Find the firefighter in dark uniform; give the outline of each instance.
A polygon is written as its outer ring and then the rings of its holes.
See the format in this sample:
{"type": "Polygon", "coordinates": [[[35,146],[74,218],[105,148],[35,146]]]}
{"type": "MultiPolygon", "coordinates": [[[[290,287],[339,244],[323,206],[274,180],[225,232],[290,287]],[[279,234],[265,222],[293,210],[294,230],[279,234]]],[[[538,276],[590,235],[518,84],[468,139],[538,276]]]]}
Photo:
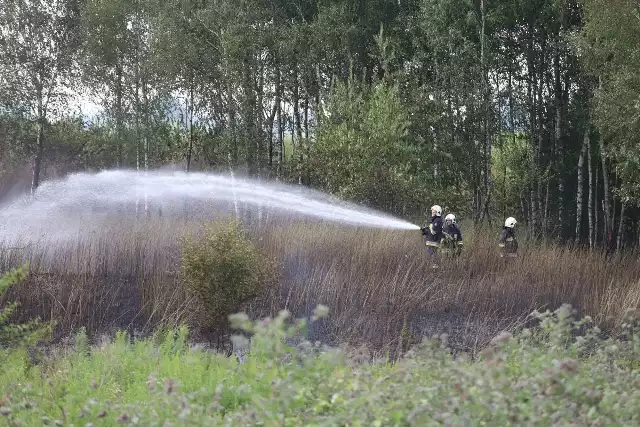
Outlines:
{"type": "Polygon", "coordinates": [[[455,258],[460,255],[463,247],[463,241],[462,234],[456,223],[456,218],[454,214],[448,214],[445,218],[442,240],[441,241],[441,251],[444,256],[450,259],[455,258]]]}
{"type": "Polygon", "coordinates": [[[500,254],[501,258],[512,258],[517,257],[518,245],[514,231],[517,222],[514,217],[510,217],[506,219],[502,232],[501,230],[499,241],[500,254]]]}
{"type": "Polygon", "coordinates": [[[442,233],[443,225],[441,216],[442,212],[442,208],[438,205],[431,206],[431,216],[429,225],[421,229],[424,236],[426,236],[426,243],[428,255],[432,261],[432,268],[438,268],[438,251],[440,247],[440,242],[442,238],[442,233]]]}

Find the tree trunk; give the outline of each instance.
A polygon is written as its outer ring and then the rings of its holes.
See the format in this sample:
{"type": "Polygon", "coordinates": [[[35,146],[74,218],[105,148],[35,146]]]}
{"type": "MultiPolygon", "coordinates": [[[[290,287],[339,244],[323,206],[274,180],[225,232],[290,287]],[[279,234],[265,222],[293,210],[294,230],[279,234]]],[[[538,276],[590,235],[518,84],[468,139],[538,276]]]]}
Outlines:
{"type": "MultiPolygon", "coordinates": [[[[558,202],[558,224],[565,224],[564,211],[564,201],[563,197],[564,189],[564,181],[562,172],[564,149],[562,142],[562,91],[560,65],[560,58],[559,47],[557,47],[554,62],[555,98],[554,102],[555,112],[555,132],[556,160],[557,186],[558,194],[557,198],[558,202]]],[[[563,230],[560,229],[561,236],[563,236],[563,230]]],[[[581,177],[581,171],[578,176],[581,177]]],[[[581,156],[584,161],[584,156],[581,156]]]]}
{"type": "MultiPolygon", "coordinates": [[[[594,184],[593,191],[594,196],[593,199],[593,203],[594,227],[593,231],[594,239],[594,246],[598,244],[599,241],[598,236],[600,228],[599,225],[598,202],[598,189],[599,171],[599,167],[595,166],[595,172],[593,186],[594,184]]],[[[588,151],[589,155],[589,161],[591,166],[591,147],[588,151]]]]}
{"type": "MultiPolygon", "coordinates": [[[[483,120],[485,169],[485,187],[484,204],[482,210],[482,221],[487,217],[489,225],[491,225],[490,206],[493,183],[492,178],[492,160],[491,156],[492,148],[492,139],[489,127],[490,102],[489,83],[488,71],[485,62],[485,24],[486,20],[485,11],[485,0],[481,0],[481,68],[483,111],[484,109],[483,120]]],[[[498,74],[496,74],[496,87],[499,88],[498,79],[498,74]]],[[[500,124],[500,110],[498,111],[500,124]]],[[[500,125],[498,132],[502,129],[500,125]]]]}
{"type": "Polygon", "coordinates": [[[622,248],[624,240],[623,237],[624,226],[624,222],[626,206],[626,202],[623,200],[621,204],[621,208],[617,235],[617,241],[616,245],[617,251],[620,251],[622,248]]]}
{"type": "Polygon", "coordinates": [[[231,132],[231,136],[232,142],[229,152],[230,156],[228,160],[229,160],[230,167],[234,167],[238,164],[239,156],[236,123],[236,110],[231,92],[229,92],[230,103],[229,110],[229,127],[231,132]]]}
{"type": "MultiPolygon", "coordinates": [[[[550,184],[551,180],[547,178],[546,183],[545,189],[544,210],[544,224],[543,231],[545,239],[548,237],[549,227],[549,212],[550,190],[550,184]]],[[[553,233],[552,236],[553,238],[553,233]]]]}
{"type": "MultiPolygon", "coordinates": [[[[279,151],[279,157],[277,173],[277,177],[281,179],[283,172],[283,165],[285,156],[284,133],[284,127],[282,111],[282,100],[280,97],[279,100],[277,110],[278,129],[279,151]]],[[[282,96],[283,92],[283,88],[281,85],[281,90],[280,95],[282,96]]]]}
{"type": "MultiPolygon", "coordinates": [[[[533,56],[533,41],[529,39],[527,56],[528,70],[527,95],[529,106],[529,118],[530,140],[530,146],[532,151],[531,162],[531,181],[529,190],[530,194],[530,219],[533,235],[535,236],[537,232],[538,218],[538,201],[536,198],[536,183],[538,180],[538,166],[536,154],[537,153],[536,144],[536,91],[536,77],[535,66],[533,56]]],[[[533,28],[530,28],[531,34],[533,34],[533,28]]]]}
{"type": "Polygon", "coordinates": [[[258,177],[261,177],[264,166],[264,141],[262,132],[264,121],[263,105],[264,95],[265,66],[263,61],[259,61],[259,73],[256,85],[256,103],[255,114],[256,120],[254,133],[255,134],[257,173],[258,177]]]}
{"type": "Polygon", "coordinates": [[[136,171],[139,171],[140,167],[140,134],[141,136],[140,128],[139,109],[140,111],[139,94],[139,85],[137,80],[135,90],[136,90],[135,101],[135,122],[136,144],[136,171]]]}
{"type": "MultiPolygon", "coordinates": [[[[589,173],[589,202],[588,200],[589,208],[589,247],[593,249],[595,242],[594,235],[593,212],[594,193],[593,180],[593,167],[591,161],[591,140],[589,136],[589,128],[587,128],[585,132],[585,137],[587,140],[587,166],[589,173]]],[[[596,223],[596,229],[598,227],[596,223]]]]}
{"type": "Polygon", "coordinates": [[[41,167],[43,158],[45,137],[44,132],[44,128],[46,121],[45,111],[43,107],[42,91],[39,87],[38,96],[38,110],[36,154],[34,162],[31,192],[33,194],[39,185],[40,181],[41,167]]]}
{"type": "MultiPolygon", "coordinates": [[[[578,165],[577,187],[576,206],[576,218],[575,241],[579,243],[581,231],[581,224],[583,209],[583,205],[584,169],[585,155],[587,154],[587,150],[590,144],[589,128],[588,124],[584,135],[582,147],[579,158],[578,165]]],[[[591,218],[590,220],[590,234],[591,232],[591,218]]],[[[589,166],[589,175],[591,173],[591,169],[589,166]]],[[[591,181],[591,175],[588,177],[591,181]]],[[[591,189],[590,193],[589,197],[591,197],[591,189]]]]}
{"type": "Polygon", "coordinates": [[[149,166],[150,143],[149,140],[150,125],[149,116],[149,106],[148,87],[148,83],[145,78],[142,88],[143,94],[143,108],[144,126],[143,133],[144,131],[143,144],[144,156],[143,160],[144,170],[148,172],[149,166]]]}
{"type": "Polygon", "coordinates": [[[279,68],[276,71],[276,90],[274,103],[270,114],[267,122],[268,130],[268,163],[271,174],[273,171],[273,158],[274,152],[273,148],[274,126],[276,115],[279,111],[280,97],[280,73],[279,68]]]}
{"type": "Polygon", "coordinates": [[[233,161],[232,157],[231,152],[228,152],[227,157],[229,170],[231,178],[232,184],[233,203],[235,216],[236,220],[240,219],[240,215],[239,208],[236,191],[235,180],[235,176],[233,166],[233,161]]]}
{"type": "MultiPolygon", "coordinates": [[[[144,161],[144,175],[146,176],[148,171],[149,165],[149,154],[150,150],[149,135],[149,111],[148,88],[148,82],[146,76],[146,69],[143,73],[143,80],[142,85],[143,97],[144,119],[144,130],[143,128],[144,135],[143,139],[144,161]]],[[[149,216],[148,192],[145,187],[144,198],[144,210],[145,216],[149,216]]]]}
{"type": "MultiPolygon", "coordinates": [[[[135,49],[135,68],[134,75],[135,83],[134,112],[135,116],[136,154],[136,171],[138,174],[140,167],[140,117],[140,70],[139,47],[140,43],[138,34],[135,49]]],[[[136,215],[138,210],[138,198],[136,198],[136,215]]]]}
{"type": "Polygon", "coordinates": [[[193,76],[190,80],[189,95],[189,106],[188,110],[189,118],[189,141],[187,153],[187,160],[186,171],[190,172],[191,163],[194,141],[193,125],[194,105],[194,87],[193,76]]]}
{"type": "MultiPolygon", "coordinates": [[[[618,198],[612,196],[612,205],[611,216],[610,239],[609,237],[610,244],[608,248],[612,248],[612,245],[615,245],[616,241],[616,237],[614,233],[615,232],[616,216],[616,212],[618,212],[618,206],[619,202],[620,202],[618,198]]],[[[614,182],[613,187],[615,188],[618,183],[614,182]]],[[[615,178],[614,179],[615,182],[615,178]]]]}
{"type": "MultiPolygon", "coordinates": [[[[254,87],[251,74],[253,70],[251,66],[245,66],[244,71],[243,91],[244,93],[241,115],[244,123],[244,131],[247,157],[246,161],[247,172],[250,177],[256,176],[257,158],[257,153],[255,129],[256,125],[255,120],[256,114],[256,103],[254,87]]],[[[249,65],[252,62],[247,54],[246,60],[249,65]]]]}
{"type": "Polygon", "coordinates": [[[318,63],[315,70],[316,74],[316,89],[314,94],[315,98],[315,116],[316,120],[315,125],[316,129],[318,129],[320,122],[321,112],[320,97],[320,93],[322,85],[320,67],[319,63],[318,63]]]}
{"type": "Polygon", "coordinates": [[[305,139],[308,144],[309,138],[309,91],[310,93],[309,73],[305,69],[305,84],[304,88],[305,92],[304,101],[304,125],[305,139]]]}
{"type": "Polygon", "coordinates": [[[299,78],[297,70],[295,80],[293,106],[294,114],[295,130],[297,134],[297,139],[298,143],[297,150],[297,165],[296,167],[298,175],[298,184],[302,184],[302,171],[303,159],[304,143],[302,137],[301,114],[300,116],[299,103],[300,99],[299,92],[300,85],[299,84],[299,78]]]}
{"type": "MultiPolygon", "coordinates": [[[[603,176],[603,182],[604,198],[603,202],[604,220],[604,229],[603,242],[606,247],[609,247],[613,226],[611,215],[611,205],[609,189],[609,178],[606,160],[606,152],[602,135],[599,139],[600,154],[603,176]]],[[[602,81],[599,77],[599,88],[602,89],[602,81]]]]}
{"type": "MultiPolygon", "coordinates": [[[[541,165],[543,138],[545,128],[544,115],[543,93],[545,73],[545,59],[546,39],[543,38],[541,49],[541,55],[539,67],[539,76],[537,88],[538,92],[537,97],[537,105],[536,109],[538,116],[538,129],[536,153],[536,162],[538,170],[540,170],[542,166],[541,165]]],[[[540,216],[543,212],[542,203],[542,179],[538,174],[537,179],[537,190],[536,199],[538,203],[537,210],[540,216]]],[[[547,233],[547,224],[545,224],[543,232],[547,233]]],[[[547,175],[547,181],[549,178],[547,175]]]]}
{"type": "MultiPolygon", "coordinates": [[[[513,103],[513,73],[512,69],[509,69],[509,80],[508,84],[509,100],[510,128],[511,126],[512,141],[515,148],[516,142],[515,123],[513,103]]],[[[503,161],[504,166],[503,189],[504,206],[503,211],[503,220],[506,219],[506,187],[507,169],[507,165],[505,161],[503,161]]],[[[524,205],[521,197],[522,209],[522,215],[525,216],[524,205]]]]}
{"type": "Polygon", "coordinates": [[[606,159],[606,154],[603,139],[599,137],[599,144],[603,178],[603,188],[604,192],[603,197],[604,225],[603,243],[608,247],[611,242],[611,237],[613,226],[611,215],[611,205],[609,187],[609,177],[606,159]]]}
{"type": "MultiPolygon", "coordinates": [[[[489,127],[489,89],[487,71],[485,65],[485,0],[480,0],[481,10],[481,76],[481,94],[483,113],[483,126],[484,168],[484,186],[485,193],[483,198],[484,202],[481,211],[481,222],[484,221],[485,215],[489,215],[491,191],[492,182],[491,177],[491,145],[492,141],[488,127],[489,127]]],[[[490,216],[489,217],[489,223],[491,223],[490,216]]]]}
{"type": "Polygon", "coordinates": [[[116,165],[118,168],[122,166],[123,162],[123,141],[124,137],[123,110],[123,70],[119,60],[116,62],[116,132],[117,136],[116,149],[116,165]]]}
{"type": "MultiPolygon", "coordinates": [[[[135,103],[134,107],[135,121],[135,135],[136,157],[136,175],[140,174],[139,173],[140,165],[140,117],[139,119],[140,111],[140,99],[139,65],[139,61],[136,66],[135,79],[135,103]]],[[[139,211],[140,197],[139,199],[138,187],[136,187],[136,198],[135,211],[137,217],[139,211]]]]}

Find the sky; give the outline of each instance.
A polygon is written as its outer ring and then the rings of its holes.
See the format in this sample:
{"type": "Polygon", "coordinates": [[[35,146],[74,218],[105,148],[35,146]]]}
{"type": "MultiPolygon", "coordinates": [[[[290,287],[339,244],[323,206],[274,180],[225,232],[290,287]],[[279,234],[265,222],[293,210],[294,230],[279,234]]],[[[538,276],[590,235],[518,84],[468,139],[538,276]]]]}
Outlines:
{"type": "Polygon", "coordinates": [[[100,106],[98,101],[95,97],[85,94],[74,93],[68,100],[68,110],[76,112],[79,111],[85,120],[90,120],[103,111],[102,106],[100,106]]]}

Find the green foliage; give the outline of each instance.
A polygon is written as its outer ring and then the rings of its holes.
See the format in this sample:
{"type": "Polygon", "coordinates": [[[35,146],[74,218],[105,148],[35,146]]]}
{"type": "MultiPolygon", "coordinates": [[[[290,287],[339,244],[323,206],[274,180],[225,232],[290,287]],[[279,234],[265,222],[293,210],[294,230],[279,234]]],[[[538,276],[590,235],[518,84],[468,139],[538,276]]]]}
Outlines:
{"type": "Polygon", "coordinates": [[[380,84],[369,89],[351,78],[347,84],[339,82],[335,85],[318,130],[318,140],[311,150],[310,174],[313,183],[341,197],[397,212],[412,201],[418,183],[411,173],[416,161],[416,150],[407,141],[409,121],[407,109],[403,106],[396,87],[380,84]]]}
{"type": "Polygon", "coordinates": [[[492,166],[492,172],[496,201],[496,209],[502,214],[503,210],[507,212],[518,212],[520,209],[521,198],[523,190],[532,183],[531,177],[528,173],[530,166],[532,151],[528,143],[528,135],[521,133],[504,132],[500,137],[501,145],[493,148],[492,155],[493,159],[492,166]]]}
{"type": "MultiPolygon", "coordinates": [[[[0,147],[18,164],[32,159],[37,123],[27,126],[25,112],[43,102],[42,121],[64,120],[70,110],[52,101],[70,99],[64,92],[91,93],[104,109],[99,120],[92,116],[89,126],[47,129],[42,171],[48,177],[68,168],[153,167],[181,163],[185,169],[237,170],[244,174],[307,184],[410,218],[435,203],[477,220],[486,213],[492,218],[508,210],[528,222],[544,222],[550,233],[563,235],[572,226],[552,224],[552,217],[574,219],[566,213],[575,210],[576,171],[584,130],[596,126],[605,143],[594,147],[592,167],[606,157],[609,190],[605,197],[599,173],[594,174],[591,210],[614,199],[630,204],[640,200],[640,172],[638,95],[637,4],[628,0],[596,0],[486,1],[452,0],[290,2],[284,0],[241,2],[88,0],[24,1],[10,1],[0,19],[7,29],[0,47],[7,59],[0,68],[0,113],[23,121],[0,140],[0,147]],[[525,133],[529,164],[512,163],[497,135],[525,133]],[[519,190],[530,195],[526,204],[517,199],[519,190]],[[503,174],[505,163],[513,168],[503,174]]],[[[637,242],[637,209],[625,209],[622,229],[626,242],[637,242]]],[[[619,222],[617,208],[610,223],[619,222]]]]}
{"type": "Polygon", "coordinates": [[[42,119],[46,117],[47,111],[51,112],[56,109],[55,101],[65,97],[62,89],[69,84],[72,56],[78,45],[79,40],[77,36],[78,12],[74,1],[55,0],[51,1],[20,1],[2,2],[2,12],[0,16],[0,26],[3,30],[0,34],[0,54],[4,60],[0,70],[3,74],[0,84],[0,111],[4,108],[25,113],[31,118],[42,119]]]}
{"type": "Polygon", "coordinates": [[[587,0],[585,4],[586,23],[582,31],[581,59],[592,76],[600,78],[594,99],[594,117],[599,131],[609,144],[606,155],[615,162],[619,180],[618,193],[623,199],[634,204],[640,203],[640,119],[638,95],[640,91],[640,76],[637,71],[640,66],[640,53],[637,48],[637,41],[640,37],[640,22],[637,2],[625,0],[606,1],[600,0],[587,0]]]}
{"type": "MultiPolygon", "coordinates": [[[[8,302],[0,307],[0,347],[4,347],[19,346],[23,347],[34,343],[41,338],[48,332],[51,325],[41,325],[39,319],[35,319],[23,324],[20,324],[12,322],[12,317],[19,306],[18,302],[8,302]]],[[[12,286],[26,279],[28,269],[28,265],[13,269],[0,277],[0,298],[12,286]]]]}
{"type": "MultiPolygon", "coordinates": [[[[8,391],[2,401],[1,414],[9,424],[19,422],[25,425],[110,425],[127,424],[150,425],[343,425],[544,425],[577,423],[581,425],[637,425],[640,420],[640,370],[632,362],[640,357],[640,324],[634,314],[630,313],[625,340],[601,339],[597,329],[588,327],[588,320],[577,322],[570,317],[570,306],[556,312],[539,314],[541,325],[513,335],[503,331],[474,361],[465,355],[451,356],[446,347],[446,337],[424,341],[395,363],[359,364],[344,351],[302,341],[295,346],[288,341],[305,329],[306,321],[289,322],[286,310],[274,318],[252,321],[242,314],[230,316],[234,326],[253,333],[251,342],[244,342],[251,351],[243,363],[187,344],[185,329],[168,335],[156,347],[152,340],[136,340],[132,343],[126,334],[120,332],[110,344],[87,352],[84,343],[69,354],[28,370],[18,369],[19,359],[10,357],[0,373],[0,387],[8,391]]],[[[326,308],[319,306],[310,322],[327,315],[326,308]]]]}
{"type": "Polygon", "coordinates": [[[182,281],[197,297],[203,311],[203,328],[223,327],[228,315],[239,310],[242,304],[258,296],[276,281],[275,265],[269,257],[262,254],[242,233],[235,221],[227,224],[216,224],[205,229],[201,237],[188,236],[184,239],[181,263],[182,281]]]}

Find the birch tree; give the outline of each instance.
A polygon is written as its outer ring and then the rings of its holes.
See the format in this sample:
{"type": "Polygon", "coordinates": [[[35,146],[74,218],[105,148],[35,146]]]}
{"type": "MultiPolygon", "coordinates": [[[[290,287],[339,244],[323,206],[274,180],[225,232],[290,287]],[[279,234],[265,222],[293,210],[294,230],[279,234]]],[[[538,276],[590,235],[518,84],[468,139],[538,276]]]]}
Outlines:
{"type": "Polygon", "coordinates": [[[581,150],[578,162],[577,181],[576,210],[576,220],[575,237],[576,241],[579,241],[581,233],[581,228],[583,212],[584,171],[585,156],[587,156],[587,152],[590,148],[590,142],[589,127],[587,126],[584,132],[584,136],[581,150]]]}
{"type": "Polygon", "coordinates": [[[73,59],[77,46],[77,28],[79,12],[78,2],[74,0],[0,0],[0,56],[3,62],[3,71],[0,77],[0,90],[5,108],[20,112],[35,125],[36,143],[31,151],[33,160],[32,193],[39,186],[46,141],[45,128],[51,115],[61,111],[61,106],[67,98],[73,75],[73,59]]]}
{"type": "MultiPolygon", "coordinates": [[[[586,0],[585,5],[586,24],[582,32],[584,42],[582,58],[587,70],[599,81],[594,100],[594,116],[596,125],[601,137],[599,143],[603,169],[605,198],[603,207],[605,216],[605,242],[611,245],[615,219],[611,201],[614,196],[621,202],[620,221],[623,221],[626,209],[631,206],[640,204],[640,78],[638,71],[640,67],[640,51],[637,44],[640,39],[640,3],[632,0],[586,0]],[[610,176],[613,172],[617,185],[610,189],[610,176]]],[[[619,248],[622,244],[620,234],[624,230],[620,222],[616,242],[619,248]]]]}
{"type": "Polygon", "coordinates": [[[591,149],[590,144],[588,144],[587,149],[587,155],[588,177],[589,181],[588,190],[588,209],[589,243],[589,247],[593,249],[596,240],[596,236],[594,234],[594,191],[594,182],[591,149]]]}

